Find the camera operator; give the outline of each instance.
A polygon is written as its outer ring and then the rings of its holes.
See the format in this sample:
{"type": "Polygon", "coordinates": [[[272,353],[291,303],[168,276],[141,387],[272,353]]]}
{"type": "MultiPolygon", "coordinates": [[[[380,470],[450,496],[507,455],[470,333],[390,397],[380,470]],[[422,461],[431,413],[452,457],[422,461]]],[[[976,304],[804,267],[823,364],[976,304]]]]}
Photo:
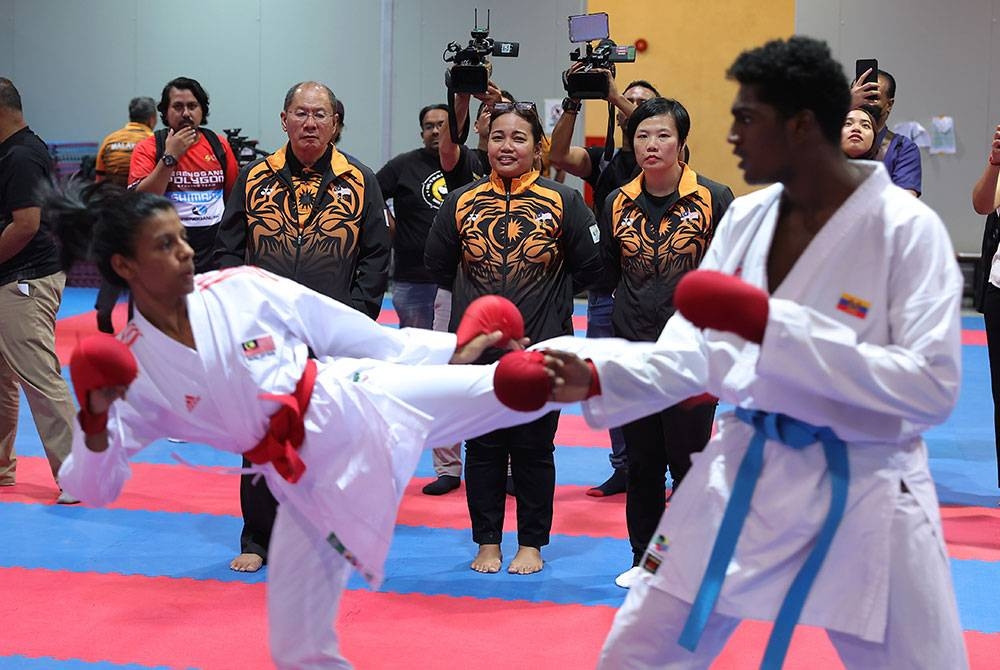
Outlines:
{"type": "MultiPolygon", "coordinates": [[[[551,139],[550,160],[554,166],[582,179],[594,189],[594,212],[599,220],[606,199],[614,190],[632,181],[640,172],[627,134],[623,133],[622,146],[607,163],[603,159],[604,147],[570,146],[577,117],[583,103],[577,99],[568,97],[563,100],[563,113],[554,127],[551,139]]],[[[605,276],[600,283],[589,291],[587,309],[587,337],[612,337],[613,333],[611,320],[613,305],[614,278],[605,276]]],[[[620,94],[615,84],[613,70],[601,68],[608,78],[608,100],[617,110],[617,123],[624,130],[631,114],[643,102],[660,95],[650,82],[642,80],[632,81],[620,94]]],[[[620,428],[610,430],[612,452],[609,458],[614,472],[605,482],[588,490],[587,495],[601,497],[624,493],[627,481],[627,460],[624,440],[620,428]]],[[[584,67],[583,63],[576,61],[567,73],[576,72],[584,67]]]]}

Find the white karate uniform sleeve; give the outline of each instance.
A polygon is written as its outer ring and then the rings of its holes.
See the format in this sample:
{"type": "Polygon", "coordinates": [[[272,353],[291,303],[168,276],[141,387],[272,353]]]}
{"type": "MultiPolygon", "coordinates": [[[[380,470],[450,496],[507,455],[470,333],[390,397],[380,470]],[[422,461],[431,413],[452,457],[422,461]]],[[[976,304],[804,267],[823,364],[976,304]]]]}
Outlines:
{"type": "Polygon", "coordinates": [[[388,362],[411,364],[447,364],[456,349],[456,338],[454,334],[414,328],[395,329],[378,324],[368,316],[335,300],[307,288],[298,283],[255,268],[257,276],[243,275],[251,280],[245,283],[237,275],[223,283],[219,287],[240,287],[249,285],[248,290],[260,294],[254,298],[264,301],[266,310],[270,311],[296,335],[309,346],[318,357],[335,356],[358,358],[372,358],[388,362]]]}
{"type": "Polygon", "coordinates": [[[131,456],[146,446],[152,440],[134,430],[133,425],[142,425],[134,420],[139,418],[132,406],[117,400],[109,410],[108,428],[108,448],[102,452],[94,452],[85,445],[85,433],[74,423],[72,452],[60,468],[59,477],[60,487],[71,495],[92,506],[104,506],[115,501],[120,494],[125,483],[132,476],[128,461],[131,456]]]}

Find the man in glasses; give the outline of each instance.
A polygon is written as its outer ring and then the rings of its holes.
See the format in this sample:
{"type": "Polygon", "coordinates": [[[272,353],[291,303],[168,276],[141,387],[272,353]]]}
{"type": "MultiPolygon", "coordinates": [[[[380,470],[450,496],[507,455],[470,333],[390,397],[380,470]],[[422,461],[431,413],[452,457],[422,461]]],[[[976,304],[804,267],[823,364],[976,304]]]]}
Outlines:
{"type": "Polygon", "coordinates": [[[226,139],[204,126],[209,114],[209,96],[198,81],[187,77],[177,77],[164,86],[157,108],[165,128],[135,145],[130,162],[128,182],[130,188],[165,196],[173,202],[179,216],[186,229],[188,243],[194,248],[196,273],[212,270],[212,256],[218,225],[239,170],[235,156],[226,139]]]}
{"type": "MultiPolygon", "coordinates": [[[[325,84],[309,81],[293,85],[287,92],[280,118],[289,140],[286,145],[267,157],[260,158],[243,169],[227,202],[216,243],[215,259],[221,269],[250,263],[294,280],[377,319],[387,282],[390,244],[384,201],[374,173],[359,161],[339,152],[333,144],[340,123],[336,96],[325,84]]],[[[255,487],[249,475],[241,480],[241,502],[245,524],[241,540],[241,553],[230,565],[236,571],[257,571],[265,561],[276,505],[262,479],[255,487]]]]}

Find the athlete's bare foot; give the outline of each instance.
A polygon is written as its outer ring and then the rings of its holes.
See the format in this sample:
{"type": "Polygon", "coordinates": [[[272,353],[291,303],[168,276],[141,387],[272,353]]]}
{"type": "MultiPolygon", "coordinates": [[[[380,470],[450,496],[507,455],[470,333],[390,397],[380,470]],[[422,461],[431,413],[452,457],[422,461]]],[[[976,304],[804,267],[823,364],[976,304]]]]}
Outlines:
{"type": "Polygon", "coordinates": [[[502,563],[502,556],[499,544],[484,544],[479,546],[478,554],[470,566],[473,570],[483,573],[498,573],[502,563]]]}
{"type": "Polygon", "coordinates": [[[536,573],[543,569],[544,562],[539,548],[520,545],[517,553],[508,568],[508,572],[512,574],[519,574],[524,575],[536,573]]]}
{"type": "Polygon", "coordinates": [[[262,557],[255,553],[241,553],[230,562],[230,569],[234,571],[245,572],[255,572],[261,569],[263,565],[263,561],[262,557]]]}

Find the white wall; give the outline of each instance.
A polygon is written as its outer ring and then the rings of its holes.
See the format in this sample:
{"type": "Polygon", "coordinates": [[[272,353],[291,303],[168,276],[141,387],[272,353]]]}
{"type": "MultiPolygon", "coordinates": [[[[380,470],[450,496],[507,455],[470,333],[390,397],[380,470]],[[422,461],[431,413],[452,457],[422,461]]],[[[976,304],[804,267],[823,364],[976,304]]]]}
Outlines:
{"type": "Polygon", "coordinates": [[[922,150],[924,201],[942,215],[958,252],[978,252],[984,218],[972,212],[971,191],[985,164],[990,139],[1000,117],[1000,0],[797,0],[796,32],[827,40],[850,76],[857,58],[878,58],[881,69],[891,72],[897,80],[896,100],[889,124],[913,119],[929,129],[932,115],[954,116],[958,149],[956,155],[931,155],[922,150]]]}
{"type": "MultiPolygon", "coordinates": [[[[260,140],[262,148],[273,150],[285,141],[278,118],[286,89],[299,80],[316,79],[328,84],[346,105],[346,128],[340,146],[377,170],[388,157],[419,145],[417,113],[423,105],[445,101],[443,50],[449,41],[468,43],[475,4],[457,0],[33,0],[0,0],[0,76],[10,77],[21,91],[28,123],[47,141],[97,141],[127,120],[127,101],[138,94],[158,98],[164,82],[180,74],[198,79],[210,94],[210,128],[243,127],[243,134],[260,140]],[[383,86],[383,73],[391,73],[389,87],[383,86]],[[382,23],[381,16],[392,16],[391,24],[382,23]]],[[[480,22],[485,24],[485,9],[492,9],[491,37],[521,42],[521,57],[495,60],[496,79],[521,98],[563,97],[559,74],[569,64],[565,16],[581,12],[586,0],[510,0],[480,2],[480,22]]]]}

